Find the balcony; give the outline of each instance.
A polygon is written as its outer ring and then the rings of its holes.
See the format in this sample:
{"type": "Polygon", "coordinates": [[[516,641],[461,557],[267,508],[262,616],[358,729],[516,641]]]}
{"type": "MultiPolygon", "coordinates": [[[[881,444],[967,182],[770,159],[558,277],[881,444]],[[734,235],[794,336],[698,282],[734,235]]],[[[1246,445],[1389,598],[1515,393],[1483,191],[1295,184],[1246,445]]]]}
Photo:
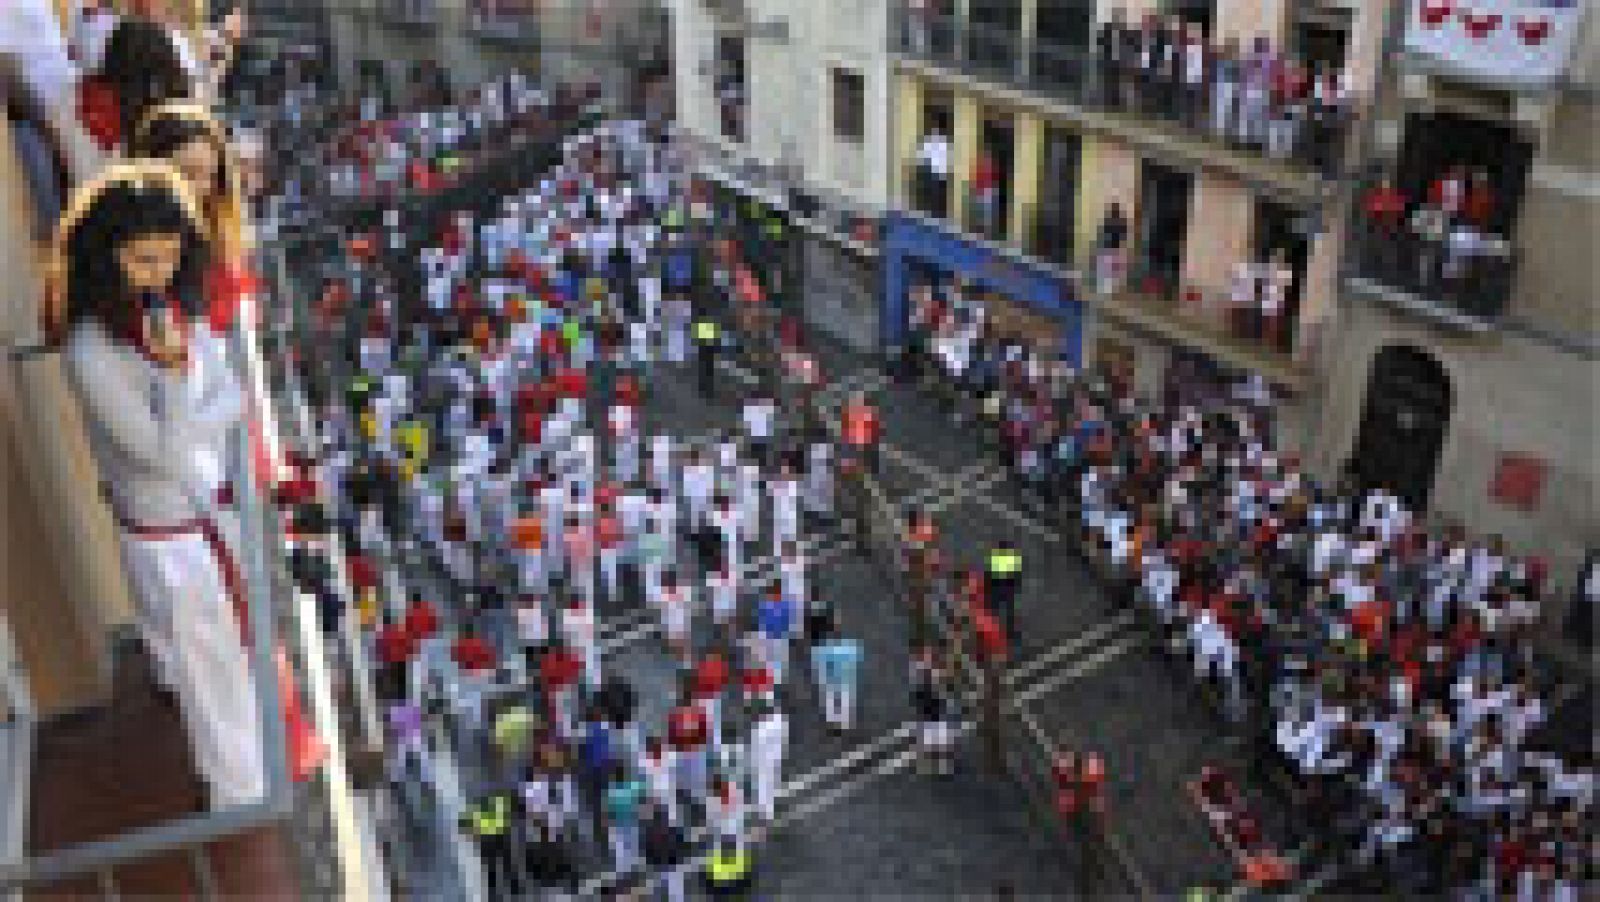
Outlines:
{"type": "Polygon", "coordinates": [[[469,30],[477,39],[487,44],[509,48],[538,48],[541,39],[540,17],[534,14],[522,13],[478,12],[471,16],[469,30]]]}
{"type": "Polygon", "coordinates": [[[1380,229],[1367,222],[1350,232],[1354,246],[1351,270],[1344,279],[1348,289],[1432,320],[1441,325],[1471,332],[1492,330],[1505,311],[1513,291],[1518,262],[1517,250],[1505,239],[1479,234],[1440,239],[1426,238],[1411,226],[1417,220],[1414,215],[1409,222],[1393,229],[1380,229]]]}
{"type": "Polygon", "coordinates": [[[439,7],[438,0],[379,0],[377,15],[389,25],[416,30],[436,28],[440,22],[439,7]]]}
{"type": "Polygon", "coordinates": [[[1322,183],[1342,175],[1350,122],[1349,110],[1319,109],[1306,103],[1274,128],[1240,130],[1237,117],[1213,116],[1211,83],[1191,95],[1179,89],[1146,92],[1135,78],[1101,65],[1091,48],[1053,43],[1019,31],[983,25],[954,16],[917,13],[900,4],[893,33],[893,49],[905,58],[1019,92],[1021,100],[1043,103],[1049,113],[1069,119],[1086,128],[1115,135],[1158,155],[1185,163],[1228,170],[1298,199],[1312,200],[1321,192],[1322,183]]]}

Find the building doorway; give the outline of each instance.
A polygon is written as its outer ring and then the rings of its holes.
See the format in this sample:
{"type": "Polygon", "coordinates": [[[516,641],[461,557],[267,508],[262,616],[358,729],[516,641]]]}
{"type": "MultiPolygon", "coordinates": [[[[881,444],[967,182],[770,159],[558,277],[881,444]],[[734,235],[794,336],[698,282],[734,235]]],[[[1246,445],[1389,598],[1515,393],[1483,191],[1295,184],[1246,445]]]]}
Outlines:
{"type": "Polygon", "coordinates": [[[1007,233],[1012,187],[1012,177],[1014,161],[1014,130],[1010,114],[997,114],[984,117],[980,128],[979,145],[979,159],[976,163],[976,171],[971,173],[973,197],[972,210],[974,217],[972,230],[991,240],[1002,240],[1007,233]],[[985,155],[993,166],[992,184],[984,184],[990,180],[983,172],[985,155]]]}
{"type": "Polygon", "coordinates": [[[1345,468],[1360,488],[1384,487],[1395,493],[1416,511],[1426,509],[1453,409],[1453,393],[1447,372],[1432,355],[1410,346],[1388,346],[1379,351],[1373,362],[1353,456],[1345,468]]]}
{"type": "Polygon", "coordinates": [[[1142,164],[1138,211],[1137,273],[1141,291],[1168,296],[1175,292],[1180,282],[1193,182],[1191,174],[1145,160],[1142,164]]]}

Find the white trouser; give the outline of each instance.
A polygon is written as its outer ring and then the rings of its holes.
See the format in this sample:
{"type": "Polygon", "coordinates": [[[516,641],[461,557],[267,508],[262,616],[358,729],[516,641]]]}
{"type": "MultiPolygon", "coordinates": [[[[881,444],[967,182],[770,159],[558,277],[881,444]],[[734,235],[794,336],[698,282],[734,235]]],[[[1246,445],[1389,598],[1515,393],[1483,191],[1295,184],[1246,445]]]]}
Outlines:
{"type": "Polygon", "coordinates": [[[774,756],[769,760],[758,757],[752,770],[754,801],[757,809],[768,822],[772,821],[775,817],[776,798],[781,784],[781,757],[774,756]]]}
{"type": "Polygon", "coordinates": [[[848,684],[831,684],[825,683],[820,687],[824,721],[842,729],[849,729],[852,723],[854,696],[854,687],[848,684]]]}
{"type": "Polygon", "coordinates": [[[209,788],[213,808],[258,801],[265,793],[265,768],[259,711],[250,663],[224,576],[220,556],[199,532],[157,538],[122,533],[121,550],[144,641],[154,661],[158,680],[175,691],[198,770],[209,788]]]}
{"type": "Polygon", "coordinates": [[[781,686],[784,682],[785,672],[787,668],[789,649],[789,640],[787,636],[777,638],[762,635],[762,644],[764,661],[772,677],[774,686],[781,686]]]}
{"type": "Polygon", "coordinates": [[[621,547],[606,547],[599,550],[599,562],[605,593],[608,600],[614,602],[618,599],[620,591],[619,569],[621,557],[621,547]]]}

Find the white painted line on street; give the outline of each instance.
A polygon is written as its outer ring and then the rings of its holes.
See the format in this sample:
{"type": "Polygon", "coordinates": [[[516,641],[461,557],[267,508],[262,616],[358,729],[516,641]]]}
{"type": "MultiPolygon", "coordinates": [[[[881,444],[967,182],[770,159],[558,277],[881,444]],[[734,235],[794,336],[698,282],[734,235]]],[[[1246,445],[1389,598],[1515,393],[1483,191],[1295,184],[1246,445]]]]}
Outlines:
{"type": "MultiPolygon", "coordinates": [[[[968,500],[1022,528],[1042,537],[1054,544],[1066,541],[1059,531],[1042,523],[1037,520],[1010,507],[987,495],[975,494],[968,500]]],[[[928,479],[944,478],[944,474],[934,466],[916,457],[893,443],[883,442],[880,447],[881,453],[887,458],[928,479]]]]}
{"type": "Polygon", "coordinates": [[[1125,637],[1120,640],[1089,655],[1081,660],[1020,692],[1014,699],[1014,703],[1019,705],[1028,703],[1059,688],[1066,683],[1082,677],[1100,668],[1137,647],[1140,641],[1139,637],[1125,637]]]}
{"type": "Polygon", "coordinates": [[[460,820],[467,809],[459,773],[447,741],[434,754],[435,788],[439,803],[439,812],[448,841],[450,854],[455,864],[468,900],[472,902],[485,902],[487,895],[481,857],[460,828],[460,820]]]}
{"type": "Polygon", "coordinates": [[[1065,640],[1041,655],[1021,664],[1006,674],[1008,685],[1014,685],[1029,678],[1039,671],[1048,668],[1061,658],[1083,647],[1099,641],[1133,623],[1134,617],[1132,611],[1125,610],[1115,616],[1065,640]]]}
{"type": "MultiPolygon", "coordinates": [[[[747,838],[752,842],[763,841],[775,831],[807,819],[848,796],[859,791],[872,781],[906,767],[920,755],[920,746],[913,741],[918,723],[908,722],[783,785],[777,794],[780,800],[792,799],[836,774],[846,771],[860,762],[900,743],[909,743],[909,746],[865,772],[841,783],[781,814],[772,825],[754,828],[747,838]]],[[[1052,678],[1052,689],[1096,671],[1128,650],[1120,645],[1102,649],[1052,678]]],[[[588,896],[614,887],[628,875],[614,871],[593,877],[581,886],[579,895],[588,896]]],[[[698,870],[709,857],[705,852],[684,863],[680,868],[693,872],[698,870]]],[[[973,721],[963,721],[954,728],[955,739],[963,738],[977,726],[973,721]]],[[[646,894],[659,883],[660,875],[652,874],[638,891],[646,894]]],[[[709,830],[702,825],[692,832],[691,841],[700,841],[709,830]]],[[[968,693],[966,697],[969,703],[975,693],[968,693]]]]}

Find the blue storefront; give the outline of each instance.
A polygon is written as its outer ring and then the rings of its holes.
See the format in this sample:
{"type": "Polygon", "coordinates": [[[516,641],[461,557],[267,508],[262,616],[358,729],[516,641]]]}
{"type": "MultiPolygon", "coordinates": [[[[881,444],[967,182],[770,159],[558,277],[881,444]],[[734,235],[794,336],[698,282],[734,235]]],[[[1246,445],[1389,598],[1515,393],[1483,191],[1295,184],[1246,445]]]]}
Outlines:
{"type": "Polygon", "coordinates": [[[962,277],[972,289],[998,295],[1060,326],[1058,351],[1073,366],[1082,365],[1084,306],[1074,293],[1070,282],[1048,269],[1028,263],[987,244],[973,241],[926,218],[896,213],[885,217],[883,239],[883,296],[880,309],[880,340],[885,348],[903,347],[908,335],[911,289],[920,279],[962,277]]]}

